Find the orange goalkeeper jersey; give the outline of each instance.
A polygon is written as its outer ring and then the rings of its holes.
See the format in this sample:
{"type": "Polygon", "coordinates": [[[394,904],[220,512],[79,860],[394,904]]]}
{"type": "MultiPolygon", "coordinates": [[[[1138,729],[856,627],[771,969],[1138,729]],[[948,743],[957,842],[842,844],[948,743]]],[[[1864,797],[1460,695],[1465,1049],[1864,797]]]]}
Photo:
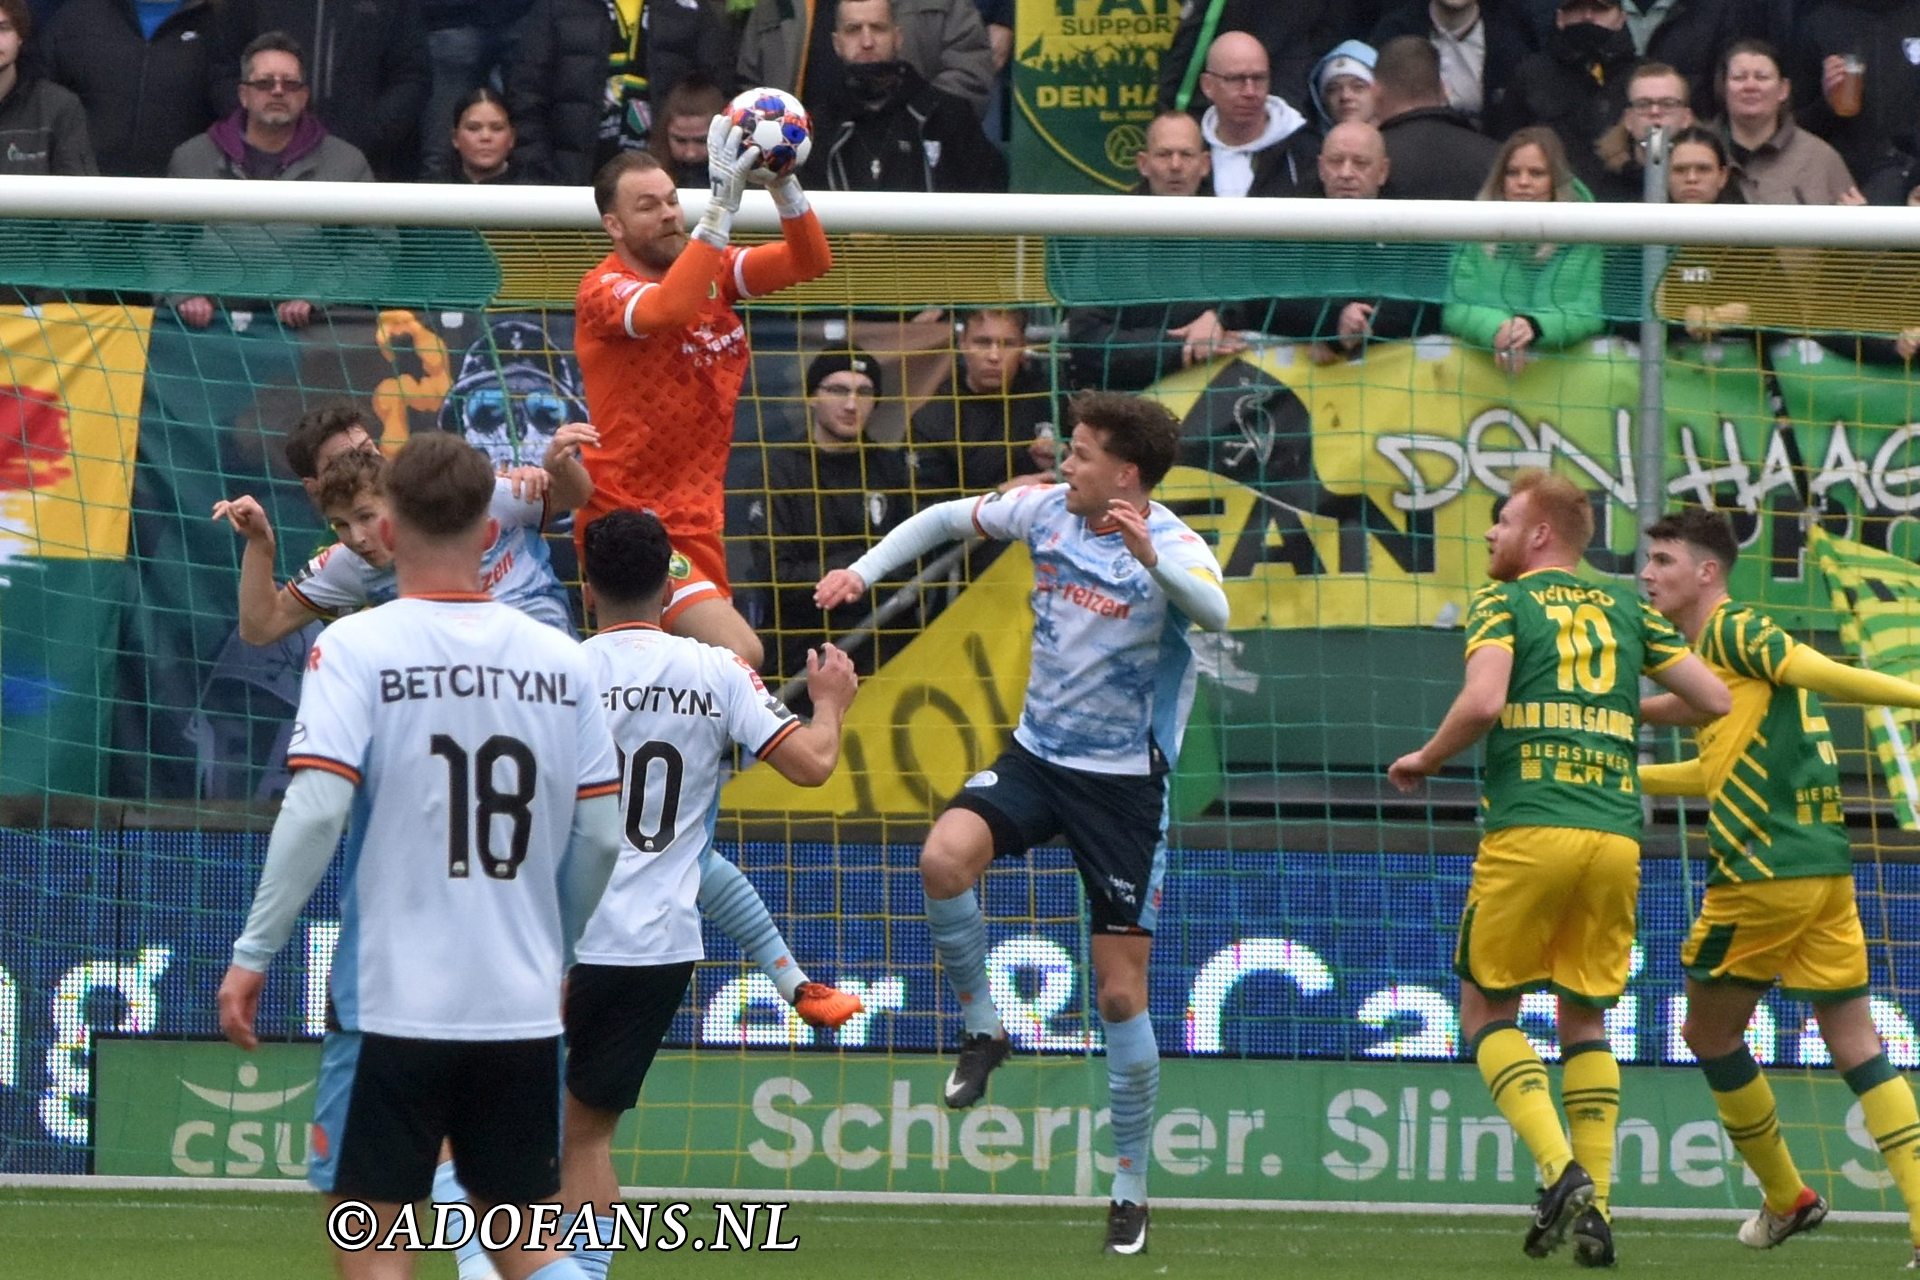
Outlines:
{"type": "Polygon", "coordinates": [[[782,223],[783,243],[721,250],[694,239],[662,276],[636,273],[612,253],[585,276],[577,294],[575,340],[590,416],[601,435],[601,446],[582,451],[596,490],[575,522],[578,530],[601,514],[623,507],[654,511],[671,536],[718,534],[723,526],[724,475],[733,435],[735,408],[749,358],[744,330],[733,303],[820,276],[831,266],[831,255],[816,217],[810,212],[782,223]]]}

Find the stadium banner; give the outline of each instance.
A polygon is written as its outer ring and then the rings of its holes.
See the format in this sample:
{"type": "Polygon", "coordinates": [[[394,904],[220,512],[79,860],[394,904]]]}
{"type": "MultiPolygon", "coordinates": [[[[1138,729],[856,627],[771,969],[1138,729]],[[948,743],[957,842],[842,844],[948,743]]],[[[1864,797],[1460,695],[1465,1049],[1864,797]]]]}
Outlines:
{"type": "Polygon", "coordinates": [[[1178,0],[1040,0],[1018,5],[1012,62],[1011,189],[1022,192],[1123,192],[1140,182],[1135,155],[1144,145],[1146,127],[1156,113],[1159,66],[1179,20],[1178,0]]]}
{"type": "MultiPolygon", "coordinates": [[[[152,798],[271,799],[286,786],[283,758],[306,638],[257,649],[238,640],[233,614],[208,603],[235,600],[241,547],[229,529],[206,518],[214,502],[241,492],[258,497],[277,527],[280,575],[285,578],[329,538],[279,456],[285,432],[303,411],[342,398],[370,407],[390,445],[419,430],[459,430],[502,464],[536,456],[558,424],[586,417],[568,313],[329,309],[306,330],[282,329],[267,313],[225,312],[206,330],[188,330],[168,311],[152,319],[143,388],[111,391],[125,427],[137,406],[139,450],[130,506],[138,587],[43,578],[55,630],[28,637],[8,622],[8,716],[23,729],[0,762],[13,787],[152,798]],[[37,758],[62,736],[27,732],[37,709],[58,705],[45,691],[77,677],[49,668],[73,661],[61,624],[88,638],[119,633],[122,652],[149,655],[87,682],[118,679],[117,695],[89,714],[110,718],[111,779],[96,747],[68,750],[53,772],[37,758]]],[[[1364,359],[1322,368],[1283,344],[1186,370],[1157,389],[1186,425],[1185,455],[1160,495],[1217,545],[1237,628],[1247,643],[1202,665],[1219,680],[1220,721],[1273,719],[1259,686],[1285,656],[1258,633],[1298,628],[1454,626],[1485,569],[1481,534],[1513,468],[1548,460],[1605,494],[1592,572],[1630,574],[1633,550],[1631,445],[1638,402],[1638,363],[1608,342],[1538,361],[1516,380],[1446,339],[1370,346],[1364,359]]],[[[1763,372],[1731,349],[1716,363],[1668,363],[1669,499],[1712,497],[1732,510],[1745,547],[1734,587],[1793,627],[1835,623],[1805,566],[1802,490],[1819,506],[1822,527],[1909,559],[1920,555],[1920,487],[1911,479],[1920,451],[1907,383],[1887,371],[1837,359],[1808,343],[1776,347],[1771,369],[1796,419],[1776,424],[1767,409],[1763,372]]],[[[790,811],[925,816],[999,749],[1018,710],[1027,634],[1016,561],[1003,558],[1005,580],[988,599],[950,611],[856,703],[849,770],[812,793],[749,770],[727,793],[730,812],[769,802],[790,811]]],[[[573,574],[571,538],[548,542],[562,577],[573,574]]],[[[1226,734],[1225,758],[1272,747],[1226,734]]],[[[793,358],[782,349],[764,359],[768,387],[793,358]]],[[[1214,726],[1198,715],[1188,741],[1214,745],[1214,726]]],[[[7,613],[28,608],[17,575],[7,613]]],[[[101,363],[125,371],[140,362],[117,354],[101,363]]],[[[99,575],[99,562],[69,561],[79,573],[99,575]]],[[[1364,663],[1366,644],[1342,653],[1364,663]]]]}
{"type": "Polygon", "coordinates": [[[0,308],[0,564],[23,555],[53,558],[119,559],[126,554],[129,523],[128,493],[142,394],[151,312],[146,308],[94,305],[50,304],[39,308],[0,308]]]}
{"type": "MultiPolygon", "coordinates": [[[[1170,850],[1162,918],[1180,922],[1157,937],[1150,995],[1157,1041],[1170,1058],[1453,1062],[1461,1051],[1449,962],[1472,859],[1466,856],[1176,848],[1170,850]]],[[[265,834],[0,832],[0,866],[31,869],[0,886],[0,1132],[12,1170],[73,1173],[110,1144],[96,1135],[89,1055],[111,1033],[164,1041],[217,1035],[216,992],[265,855],[265,834]]],[[[962,1024],[924,928],[916,845],[721,842],[719,853],[744,869],[812,975],[860,995],[867,1011],[831,1033],[803,1025],[764,974],[740,962],[734,943],[710,927],[689,997],[667,1033],[669,1047],[698,1049],[718,1073],[737,1076],[744,1061],[722,1051],[793,1050],[795,1062],[931,1061],[958,1041],[962,1024]]],[[[1101,1035],[1087,978],[1084,908],[1070,857],[1057,848],[997,863],[983,879],[988,981],[1021,1054],[1081,1053],[1101,1035]]],[[[1627,992],[1606,1023],[1620,1061],[1641,1066],[1690,1064],[1679,1029],[1685,1006],[1678,955],[1699,881],[1673,859],[1645,861],[1639,935],[1627,992]]],[[[337,869],[326,877],[268,976],[258,1026],[268,1044],[318,1039],[325,1029],[327,986],[340,936],[337,869]]],[[[1874,1018],[1896,1066],[1920,1070],[1920,995],[1893,980],[1889,939],[1920,935],[1920,864],[1861,863],[1857,883],[1879,906],[1868,923],[1874,1018]]],[[[1822,1067],[1828,1059],[1806,1006],[1770,994],[1748,1035],[1757,1060],[1772,1068],[1822,1067]]],[[[1522,1026],[1539,1038],[1551,1036],[1554,1001],[1542,994],[1523,1002],[1522,1026]]],[[[242,1082],[228,1071],[190,1078],[207,1089],[270,1091],[300,1083],[242,1082]]]]}
{"type": "MultiPolygon", "coordinates": [[[[285,788],[284,753],[309,631],[264,648],[245,644],[237,636],[237,584],[242,543],[227,526],[207,518],[215,502],[244,493],[257,498],[277,531],[277,573],[283,581],[333,538],[282,461],[283,437],[305,411],[343,400],[376,417],[384,446],[396,449],[413,431],[458,430],[501,465],[538,456],[558,425],[588,417],[572,342],[572,314],[433,312],[333,308],[305,329],[284,328],[267,312],[223,311],[207,329],[188,329],[169,311],[155,319],[140,417],[140,448],[131,509],[140,585],[126,611],[121,651],[146,659],[126,662],[115,728],[115,793],[139,798],[270,799],[285,788]]],[[[571,539],[549,539],[557,570],[573,572],[571,539]]]]}
{"type": "Polygon", "coordinates": [[[986,768],[1006,745],[1020,710],[1031,656],[1032,615],[1025,603],[1032,586],[1031,562],[1025,546],[1012,546],[862,687],[843,723],[842,748],[845,763],[823,787],[811,788],[788,782],[770,764],[758,763],[731,778],[721,790],[721,809],[726,814],[834,814],[856,812],[931,818],[974,772],[986,768]]]}
{"type": "MultiPolygon", "coordinates": [[[[1830,587],[1840,619],[1840,636],[1866,668],[1913,681],[1920,681],[1920,565],[1814,529],[1811,543],[1817,562],[1830,587]]],[[[1892,800],[1901,827],[1920,831],[1920,789],[1916,789],[1916,770],[1920,768],[1920,709],[1876,706],[1865,714],[1870,745],[1892,800]]]]}
{"type": "MultiPolygon", "coordinates": [[[[1101,1195],[1113,1170],[1103,1060],[1019,1055],[995,1074],[988,1102],[956,1114],[939,1100],[950,1062],[932,1055],[808,1055],[738,1050],[664,1053],[653,1063],[639,1107],[624,1118],[613,1142],[616,1177],[627,1186],[949,1194],[1101,1195]]],[[[1165,1061],[1150,1146],[1155,1197],[1396,1203],[1527,1203],[1534,1193],[1535,1169],[1471,1065],[1187,1059],[1165,1061]]],[[[298,1178],[306,1174],[320,1053],[318,1044],[271,1045],[249,1054],[222,1043],[101,1038],[95,1049],[96,1138],[91,1173],[139,1177],[298,1178]]],[[[1623,1077],[1615,1205],[1680,1209],[1745,1207],[1756,1194],[1715,1114],[1711,1093],[1695,1070],[1641,1069],[1623,1077]]],[[[1776,1078],[1783,1131],[1808,1179],[1839,1209],[1884,1210],[1900,1206],[1850,1089],[1831,1071],[1776,1078]]]]}
{"type": "MultiPolygon", "coordinates": [[[[1441,338],[1369,346],[1363,359],[1317,366],[1292,344],[1271,345],[1171,375],[1149,390],[1183,420],[1183,460],[1199,471],[1175,472],[1156,494],[1217,544],[1236,628],[1457,627],[1471,591],[1486,580],[1483,534],[1514,470],[1549,465],[1596,493],[1596,541],[1585,558],[1592,574],[1630,579],[1635,569],[1635,509],[1642,487],[1634,467],[1639,396],[1638,359],[1610,338],[1537,360],[1516,378],[1499,370],[1488,356],[1441,338]]],[[[1731,513],[1743,552],[1732,581],[1735,596],[1763,604],[1787,627],[1832,626],[1835,618],[1808,571],[1805,514],[1810,499],[1818,526],[1907,560],[1920,560],[1920,443],[1912,386],[1895,371],[1839,362],[1812,344],[1788,343],[1772,353],[1773,370],[1795,418],[1776,421],[1766,406],[1763,371],[1729,350],[1712,366],[1672,360],[1665,369],[1666,471],[1659,481],[1665,506],[1709,502],[1731,513]]]]}
{"type": "Polygon", "coordinates": [[[117,653],[100,639],[116,635],[126,587],[130,497],[151,317],[146,308],[51,303],[37,308],[0,307],[0,706],[4,707],[4,736],[0,738],[0,794],[34,797],[56,792],[96,795],[103,790],[107,747],[115,705],[117,653]]]}

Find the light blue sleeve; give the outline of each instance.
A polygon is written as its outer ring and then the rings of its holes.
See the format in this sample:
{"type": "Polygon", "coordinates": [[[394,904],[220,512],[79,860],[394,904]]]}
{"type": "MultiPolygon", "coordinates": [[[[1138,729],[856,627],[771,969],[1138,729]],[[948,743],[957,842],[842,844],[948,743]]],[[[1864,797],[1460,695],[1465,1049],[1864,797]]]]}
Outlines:
{"type": "Polygon", "coordinates": [[[233,965],[263,973],[288,939],[300,913],[325,874],[337,848],[350,811],[355,785],[343,776],[318,768],[298,770],[290,783],[271,834],[267,856],[245,927],[231,949],[233,965]]]}

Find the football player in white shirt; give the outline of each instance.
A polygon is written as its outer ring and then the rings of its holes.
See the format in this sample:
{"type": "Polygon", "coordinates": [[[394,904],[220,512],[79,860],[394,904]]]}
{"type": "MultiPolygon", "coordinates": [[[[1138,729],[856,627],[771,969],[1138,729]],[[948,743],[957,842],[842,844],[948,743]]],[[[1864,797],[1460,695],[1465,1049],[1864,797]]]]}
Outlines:
{"type": "MultiPolygon", "coordinates": [[[[359,428],[335,432],[317,453],[328,459],[318,477],[301,478],[341,542],[318,553],[286,586],[274,587],[275,533],[258,501],[247,495],[215,504],[212,518],[225,519],[245,540],[239,592],[239,635],[249,644],[269,645],[319,619],[393,598],[393,574],[373,532],[380,511],[377,468],[366,460],[381,458],[371,437],[359,428]]],[[[502,531],[483,560],[481,584],[484,590],[542,622],[571,633],[573,625],[565,592],[550,564],[541,534],[551,511],[591,493],[591,481],[577,457],[582,446],[598,441],[598,433],[586,423],[571,423],[554,433],[540,468],[520,468],[496,480],[491,510],[502,531]]],[[[288,455],[305,457],[308,450],[295,451],[290,441],[288,455]]]]}
{"type": "Polygon", "coordinates": [[[1135,1254],[1146,1250],[1148,1144],[1158,1080],[1158,1054],[1148,1008],[1148,963],[1164,871],[1167,782],[1191,706],[1196,671],[1188,637],[1192,625],[1223,632],[1230,622],[1221,571],[1206,543],[1150,494],[1176,460],[1180,426],[1163,406],[1138,396],[1086,391],[1072,401],[1074,427],[1060,485],[1036,485],[933,505],[905,522],[849,568],[826,574],[815,600],[824,609],[861,597],[873,583],[945,543],[973,535],[1027,542],[1034,561],[1034,637],[1030,679],[1013,743],[987,770],[975,775],[937,820],[920,855],[928,919],[937,954],[963,1009],[967,1034],[944,1094],[948,1107],[969,1107],[983,1095],[990,1072],[1007,1058],[1010,1043],[991,996],[985,968],[987,933],[973,888],[993,858],[1019,855],[1059,835],[1070,848],[1092,906],[1091,954],[1107,1058],[1116,1164],[1105,1246],[1108,1252],[1135,1254]]]}
{"type": "MultiPolygon", "coordinates": [[[[842,722],[858,685],[849,656],[829,644],[807,655],[807,681],[814,717],[806,724],[769,693],[752,667],[731,651],[665,632],[660,621],[672,594],[670,538],[654,515],[619,509],[592,522],[582,533],[586,597],[600,629],[585,644],[620,762],[624,822],[619,866],[580,943],[566,990],[567,1059],[562,1203],[593,1206],[602,1215],[619,1194],[610,1149],[618,1120],[636,1104],[647,1069],[685,995],[695,962],[703,957],[700,923],[701,864],[720,855],[712,848],[718,792],[734,742],[803,787],[824,785],[838,762],[842,722]]],[[[583,1250],[578,1256],[591,1278],[604,1275],[609,1254],[583,1250]]],[[[601,1239],[610,1239],[613,1218],[604,1217],[601,1239]]]]}
{"type": "MultiPolygon", "coordinates": [[[[333,1202],[368,1201],[382,1233],[429,1191],[443,1138],[450,1144],[479,1210],[551,1200],[559,1189],[560,1127],[551,1102],[560,1083],[561,1025],[557,997],[575,945],[615,866],[619,840],[618,763],[586,656],[574,641],[475,591],[481,557],[498,530],[487,514],[495,480],[488,459],[457,436],[434,434],[413,438],[391,464],[380,537],[396,561],[401,598],[331,624],[311,648],[289,767],[296,771],[274,829],[250,916],[218,995],[222,1032],[239,1047],[252,1049],[265,973],[332,859],[350,814],[341,887],[341,937],[330,977],[329,1024],[316,1099],[313,1182],[333,1202]]],[[[581,1280],[577,1261],[548,1245],[502,1249],[494,1258],[504,1280],[581,1280]]],[[[335,1252],[340,1274],[350,1280],[411,1276],[412,1253],[370,1250],[335,1252]]]]}
{"type": "MultiPolygon", "coordinates": [[[[392,572],[373,532],[385,508],[376,490],[382,458],[363,431],[354,436],[335,434],[327,443],[333,450],[320,480],[309,489],[341,541],[315,557],[295,580],[277,590],[273,583],[273,534],[256,502],[244,497],[214,508],[248,539],[241,575],[241,637],[253,644],[272,643],[325,613],[391,597],[392,572]],[[343,446],[335,441],[356,439],[361,443],[343,446]]],[[[812,979],[794,957],[757,891],[739,869],[725,859],[709,859],[701,865],[700,907],[765,974],[802,1020],[815,1028],[837,1028],[863,1009],[858,998],[812,979]]],[[[506,536],[489,551],[490,581],[482,584],[498,599],[571,633],[572,623],[536,532],[518,528],[513,535],[531,538],[518,559],[502,553],[506,536]]],[[[569,424],[556,433],[548,461],[558,468],[555,488],[570,473],[586,474],[573,456],[592,430],[583,424],[569,424]]],[[[494,513],[505,524],[525,510],[527,504],[507,494],[508,479],[497,480],[494,513]]]]}

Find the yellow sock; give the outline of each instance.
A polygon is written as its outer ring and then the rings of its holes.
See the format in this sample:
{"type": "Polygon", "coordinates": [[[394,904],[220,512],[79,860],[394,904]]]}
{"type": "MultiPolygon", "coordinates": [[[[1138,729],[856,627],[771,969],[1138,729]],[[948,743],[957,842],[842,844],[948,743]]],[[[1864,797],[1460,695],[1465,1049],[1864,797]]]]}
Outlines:
{"type": "Polygon", "coordinates": [[[1553,1186],[1572,1159],[1572,1151],[1552,1099],[1546,1068],[1522,1032],[1510,1020],[1486,1024],[1472,1045],[1473,1057],[1498,1109],[1522,1139],[1540,1169],[1546,1186],[1553,1186]]]}
{"type": "Polygon", "coordinates": [[[1909,1213],[1910,1237],[1920,1248],[1920,1115],[1912,1090],[1883,1053],[1844,1074],[1848,1084],[1859,1097],[1868,1130],[1878,1146],[1909,1213]]]}
{"type": "Polygon", "coordinates": [[[1781,1135],[1774,1094],[1747,1046],[1743,1043],[1735,1052],[1700,1062],[1712,1092],[1721,1122],[1750,1169],[1760,1181],[1767,1209],[1782,1215],[1791,1211],[1805,1184],[1781,1135]]]}
{"type": "Polygon", "coordinates": [[[1620,1105],[1620,1069],[1606,1040],[1590,1040],[1566,1046],[1563,1060],[1562,1103],[1566,1113],[1572,1154],[1592,1178],[1595,1188],[1594,1208],[1610,1220],[1610,1186],[1620,1105]]]}

